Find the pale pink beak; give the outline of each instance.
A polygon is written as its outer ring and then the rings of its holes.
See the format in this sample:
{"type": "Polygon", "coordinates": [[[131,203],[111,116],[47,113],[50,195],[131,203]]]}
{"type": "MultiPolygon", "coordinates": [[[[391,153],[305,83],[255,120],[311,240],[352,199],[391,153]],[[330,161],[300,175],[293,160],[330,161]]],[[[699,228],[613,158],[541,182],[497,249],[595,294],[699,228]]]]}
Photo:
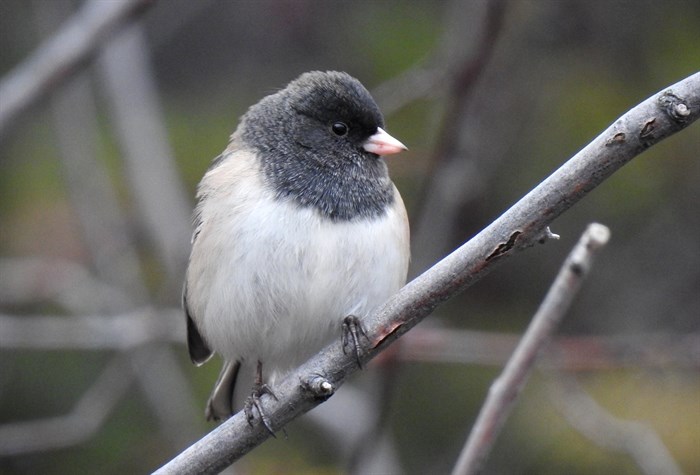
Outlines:
{"type": "Polygon", "coordinates": [[[368,138],[366,142],[363,144],[363,148],[367,151],[381,156],[393,154],[407,150],[406,146],[382,129],[378,127],[376,133],[368,138]]]}

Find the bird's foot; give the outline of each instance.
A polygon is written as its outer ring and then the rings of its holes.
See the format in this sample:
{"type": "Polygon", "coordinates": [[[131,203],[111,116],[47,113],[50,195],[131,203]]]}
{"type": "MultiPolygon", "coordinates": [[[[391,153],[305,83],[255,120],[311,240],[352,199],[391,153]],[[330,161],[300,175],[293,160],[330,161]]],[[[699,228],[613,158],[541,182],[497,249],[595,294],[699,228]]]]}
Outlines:
{"type": "Polygon", "coordinates": [[[358,365],[361,369],[363,368],[362,359],[361,359],[363,350],[360,341],[361,337],[368,341],[367,335],[358,317],[350,315],[343,319],[342,326],[342,340],[341,340],[343,352],[347,354],[348,347],[352,345],[358,365]]]}
{"type": "Polygon", "coordinates": [[[252,393],[246,400],[244,406],[244,413],[249,425],[252,426],[255,419],[254,408],[258,414],[262,423],[268,431],[273,437],[276,437],[271,426],[271,422],[263,408],[261,399],[263,395],[267,394],[271,396],[273,399],[278,400],[276,396],[266,384],[256,382],[253,387],[252,393]]]}

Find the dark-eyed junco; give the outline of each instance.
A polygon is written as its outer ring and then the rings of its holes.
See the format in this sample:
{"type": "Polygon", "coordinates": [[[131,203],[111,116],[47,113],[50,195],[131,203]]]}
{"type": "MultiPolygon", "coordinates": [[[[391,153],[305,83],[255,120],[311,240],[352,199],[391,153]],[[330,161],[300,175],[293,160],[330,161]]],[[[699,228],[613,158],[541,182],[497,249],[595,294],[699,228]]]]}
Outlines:
{"type": "Polygon", "coordinates": [[[199,185],[191,254],[186,277],[183,300],[187,321],[189,355],[195,364],[205,363],[215,351],[224,358],[224,366],[207,405],[207,419],[221,419],[231,416],[233,387],[241,364],[256,365],[256,385],[253,391],[254,405],[265,423],[259,400],[263,385],[263,367],[270,379],[300,364],[340,334],[341,323],[347,316],[364,317],[404,285],[409,261],[409,227],[404,204],[389,176],[383,156],[406,150],[404,145],[383,130],[384,120],[375,102],[359,81],[345,73],[313,71],[302,75],[278,92],[264,98],[245,113],[224,152],[215,159],[199,185]]]}

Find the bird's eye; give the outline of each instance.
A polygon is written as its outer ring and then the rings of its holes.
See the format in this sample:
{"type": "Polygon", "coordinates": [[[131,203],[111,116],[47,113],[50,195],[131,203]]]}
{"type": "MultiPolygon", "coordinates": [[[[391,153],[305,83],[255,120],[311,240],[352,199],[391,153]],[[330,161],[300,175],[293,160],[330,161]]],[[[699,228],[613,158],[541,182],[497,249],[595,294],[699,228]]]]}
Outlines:
{"type": "Polygon", "coordinates": [[[333,133],[339,136],[346,136],[349,130],[348,126],[344,123],[342,122],[336,122],[332,124],[331,129],[333,133]]]}

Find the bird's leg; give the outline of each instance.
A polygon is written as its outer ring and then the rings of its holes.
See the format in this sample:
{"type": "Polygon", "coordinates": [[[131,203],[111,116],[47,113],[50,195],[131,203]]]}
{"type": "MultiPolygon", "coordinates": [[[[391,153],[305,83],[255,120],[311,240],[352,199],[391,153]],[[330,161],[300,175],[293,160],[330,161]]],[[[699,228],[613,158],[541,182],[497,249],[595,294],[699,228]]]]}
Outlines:
{"type": "Polygon", "coordinates": [[[244,410],[248,423],[252,426],[255,418],[253,412],[253,407],[257,411],[263,424],[272,436],[275,437],[269,418],[265,413],[262,407],[261,398],[264,394],[268,394],[277,400],[276,396],[268,386],[263,382],[262,367],[262,362],[258,360],[257,365],[255,379],[251,394],[246,400],[244,406],[244,410]]]}
{"type": "Polygon", "coordinates": [[[361,358],[362,354],[362,348],[360,342],[360,338],[362,337],[366,340],[368,340],[367,334],[361,324],[359,318],[353,315],[349,315],[343,319],[342,326],[342,338],[341,340],[343,352],[347,354],[347,346],[353,346],[358,365],[362,370],[363,366],[361,358]]]}

